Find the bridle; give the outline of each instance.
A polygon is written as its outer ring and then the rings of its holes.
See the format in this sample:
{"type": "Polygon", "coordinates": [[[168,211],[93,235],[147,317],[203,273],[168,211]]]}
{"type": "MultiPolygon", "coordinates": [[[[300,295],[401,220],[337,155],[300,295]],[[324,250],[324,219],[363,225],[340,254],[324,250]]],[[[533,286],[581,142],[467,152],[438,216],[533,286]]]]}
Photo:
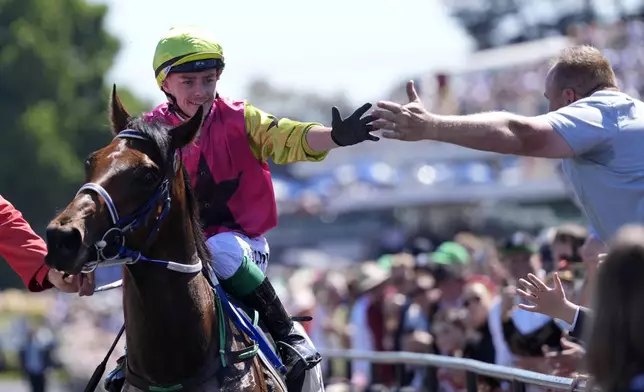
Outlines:
{"type": "MultiPolygon", "coordinates": [[[[147,248],[151,243],[161,224],[168,215],[171,208],[171,186],[169,178],[165,176],[149,199],[132,214],[120,217],[116,207],[110,195],[100,184],[90,182],[82,185],[76,195],[86,191],[94,192],[104,201],[110,215],[111,227],[103,234],[102,238],[91,245],[96,249],[97,259],[87,263],[83,266],[82,273],[92,273],[96,268],[117,265],[128,265],[137,263],[141,261],[164,265],[167,269],[188,274],[202,272],[202,261],[195,251],[192,260],[194,264],[183,264],[171,261],[151,259],[145,256],[139,251],[135,251],[127,247],[126,236],[134,231],[142,224],[148,221],[151,213],[162,203],[162,210],[155,220],[155,225],[148,235],[143,249],[147,248]]],[[[151,140],[148,136],[136,130],[127,129],[120,132],[114,139],[128,139],[151,140]]],[[[173,167],[175,174],[180,166],[179,156],[175,153],[173,167]]]]}

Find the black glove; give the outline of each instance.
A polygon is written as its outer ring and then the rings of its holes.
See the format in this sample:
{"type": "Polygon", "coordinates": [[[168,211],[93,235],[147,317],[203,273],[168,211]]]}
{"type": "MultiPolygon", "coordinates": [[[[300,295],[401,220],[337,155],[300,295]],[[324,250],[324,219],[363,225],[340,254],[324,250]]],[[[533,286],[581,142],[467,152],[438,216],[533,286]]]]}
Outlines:
{"type": "Polygon", "coordinates": [[[357,144],[366,140],[377,141],[380,138],[370,134],[375,129],[370,123],[375,120],[375,116],[369,115],[361,119],[361,116],[369,110],[373,106],[369,103],[366,103],[347,118],[342,119],[337,107],[332,107],[332,125],[331,136],[333,141],[339,146],[347,146],[357,144]]]}

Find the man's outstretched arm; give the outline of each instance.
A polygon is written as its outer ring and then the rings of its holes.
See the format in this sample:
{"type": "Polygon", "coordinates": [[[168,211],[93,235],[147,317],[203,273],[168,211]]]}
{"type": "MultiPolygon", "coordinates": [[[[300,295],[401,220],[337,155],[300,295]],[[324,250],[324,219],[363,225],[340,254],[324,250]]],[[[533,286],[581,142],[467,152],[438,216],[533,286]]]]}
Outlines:
{"type": "Polygon", "coordinates": [[[613,124],[607,123],[601,107],[595,101],[578,101],[558,110],[541,116],[531,117],[505,112],[490,112],[459,116],[442,116],[431,113],[426,110],[416,92],[412,81],[407,86],[409,103],[402,105],[397,103],[384,101],[378,103],[378,108],[372,114],[379,119],[372,124],[378,129],[383,129],[382,137],[407,141],[432,140],[454,144],[473,149],[508,154],[549,158],[569,158],[586,153],[610,138],[613,124]]]}

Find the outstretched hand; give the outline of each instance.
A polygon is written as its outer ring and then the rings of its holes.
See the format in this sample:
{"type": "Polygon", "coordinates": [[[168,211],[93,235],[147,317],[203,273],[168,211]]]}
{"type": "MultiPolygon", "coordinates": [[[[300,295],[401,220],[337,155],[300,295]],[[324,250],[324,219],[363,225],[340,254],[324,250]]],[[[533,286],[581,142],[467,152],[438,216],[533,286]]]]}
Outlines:
{"type": "Polygon", "coordinates": [[[426,110],[415,89],[413,81],[409,81],[406,87],[409,103],[402,105],[394,102],[386,101],[380,101],[377,105],[379,109],[373,110],[373,116],[377,118],[373,123],[375,129],[384,129],[382,136],[386,138],[410,141],[416,141],[425,139],[429,139],[428,132],[437,118],[426,110]]]}
{"type": "Polygon", "coordinates": [[[571,323],[575,312],[573,304],[568,301],[560,279],[556,271],[554,274],[554,284],[552,288],[547,286],[543,281],[533,274],[528,274],[528,280],[521,278],[519,282],[525,290],[517,289],[516,292],[521,298],[533,304],[534,305],[521,304],[517,305],[524,310],[539,313],[571,323]],[[569,316],[572,308],[572,317],[569,316]]]}
{"type": "Polygon", "coordinates": [[[370,123],[376,119],[371,115],[361,117],[372,107],[371,103],[366,103],[347,118],[343,119],[337,107],[332,107],[332,126],[331,135],[333,142],[339,146],[347,146],[357,144],[366,140],[379,141],[378,137],[371,134],[375,129],[370,123]]]}

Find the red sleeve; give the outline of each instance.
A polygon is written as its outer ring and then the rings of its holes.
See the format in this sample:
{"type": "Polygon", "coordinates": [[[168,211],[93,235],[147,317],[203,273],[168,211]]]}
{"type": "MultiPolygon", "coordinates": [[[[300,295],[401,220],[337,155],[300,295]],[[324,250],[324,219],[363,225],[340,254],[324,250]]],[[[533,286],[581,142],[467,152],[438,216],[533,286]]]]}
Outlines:
{"type": "Polygon", "coordinates": [[[0,196],[0,256],[6,259],[10,266],[22,279],[29,291],[38,292],[53,287],[46,278],[49,269],[44,263],[44,258],[47,253],[46,243],[35,233],[19,211],[7,200],[0,196]]]}

